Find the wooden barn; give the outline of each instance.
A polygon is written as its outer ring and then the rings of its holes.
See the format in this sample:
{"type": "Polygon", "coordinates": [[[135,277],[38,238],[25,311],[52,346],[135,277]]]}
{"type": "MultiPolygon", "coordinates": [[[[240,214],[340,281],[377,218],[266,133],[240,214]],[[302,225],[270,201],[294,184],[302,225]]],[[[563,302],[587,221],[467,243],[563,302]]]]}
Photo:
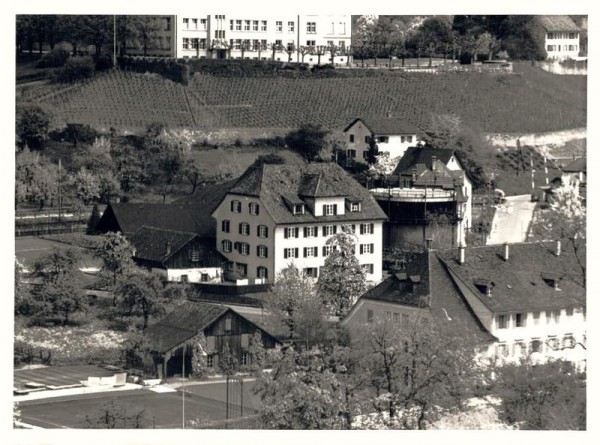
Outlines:
{"type": "Polygon", "coordinates": [[[250,365],[250,356],[248,350],[251,340],[256,332],[260,333],[263,347],[267,349],[273,348],[281,343],[277,338],[238,312],[227,306],[205,303],[186,302],[157,323],[148,327],[144,334],[153,359],[154,373],[159,379],[180,375],[185,371],[185,375],[191,375],[194,349],[199,333],[203,333],[206,340],[207,367],[217,372],[220,355],[226,348],[230,350],[240,365],[250,365]],[[185,356],[185,367],[183,362],[185,356]]]}
{"type": "Polygon", "coordinates": [[[135,250],[133,258],[138,265],[165,276],[170,281],[197,283],[218,283],[222,281],[223,273],[223,267],[228,260],[216,250],[214,239],[210,238],[202,238],[194,233],[169,230],[146,226],[142,226],[135,234],[132,239],[135,250]]]}

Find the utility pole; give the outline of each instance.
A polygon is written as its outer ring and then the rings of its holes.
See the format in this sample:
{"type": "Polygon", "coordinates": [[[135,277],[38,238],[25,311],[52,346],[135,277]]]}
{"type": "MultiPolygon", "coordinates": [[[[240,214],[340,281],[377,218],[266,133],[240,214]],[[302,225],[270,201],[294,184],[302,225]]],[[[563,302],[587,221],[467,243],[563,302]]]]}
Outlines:
{"type": "Polygon", "coordinates": [[[117,48],[116,39],[116,15],[113,15],[113,68],[116,68],[117,65],[116,60],[116,46],[117,48]]]}
{"type": "Polygon", "coordinates": [[[61,170],[61,159],[59,159],[58,166],[58,203],[59,207],[58,214],[58,219],[59,223],[61,222],[62,204],[62,195],[61,190],[62,186],[61,181],[62,181],[61,177],[62,175],[61,170]]]}
{"type": "Polygon", "coordinates": [[[182,429],[185,429],[185,344],[182,349],[182,429]]]}

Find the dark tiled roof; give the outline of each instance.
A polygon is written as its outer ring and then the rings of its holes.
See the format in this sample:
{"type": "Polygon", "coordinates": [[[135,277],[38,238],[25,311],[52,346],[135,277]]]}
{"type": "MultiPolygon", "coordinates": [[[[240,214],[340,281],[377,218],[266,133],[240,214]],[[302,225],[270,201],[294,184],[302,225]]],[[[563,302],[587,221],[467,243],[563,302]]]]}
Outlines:
{"type": "Polygon", "coordinates": [[[190,232],[181,232],[162,229],[154,227],[142,226],[136,233],[133,238],[133,242],[135,249],[135,258],[160,263],[164,262],[198,235],[190,232]]]}
{"type": "Polygon", "coordinates": [[[377,286],[369,290],[359,298],[410,306],[428,308],[436,322],[448,328],[454,334],[464,336],[472,336],[483,342],[495,341],[495,337],[490,334],[480,322],[468,305],[442,263],[434,252],[425,252],[413,256],[404,269],[389,277],[377,286]],[[420,281],[414,293],[412,291],[411,277],[420,281]]]}
{"type": "Polygon", "coordinates": [[[392,275],[362,295],[361,298],[365,299],[396,303],[419,307],[423,307],[428,305],[429,286],[429,275],[427,253],[422,253],[414,256],[411,261],[407,263],[405,268],[398,273],[392,275]],[[413,286],[410,279],[411,276],[420,276],[420,281],[413,292],[413,286]]]}
{"type": "Polygon", "coordinates": [[[144,333],[150,349],[159,353],[163,353],[177,346],[196,335],[199,332],[204,330],[224,314],[231,309],[225,306],[204,303],[186,302],[167,315],[157,323],[148,327],[144,333]]]}
{"type": "Polygon", "coordinates": [[[371,132],[377,135],[417,134],[421,134],[421,130],[412,123],[400,118],[391,117],[373,116],[375,117],[356,118],[344,129],[344,133],[353,126],[360,119],[371,132]]]}
{"type": "Polygon", "coordinates": [[[579,31],[579,27],[575,23],[569,16],[563,15],[545,15],[543,16],[538,16],[537,19],[538,23],[548,32],[557,31],[579,31]]]}
{"type": "Polygon", "coordinates": [[[482,342],[491,342],[497,340],[482,324],[479,319],[472,310],[453,281],[445,266],[440,260],[436,254],[432,253],[429,258],[430,264],[430,282],[431,290],[430,311],[437,322],[447,327],[453,334],[465,336],[471,336],[482,342]]]}
{"type": "Polygon", "coordinates": [[[570,163],[562,169],[565,172],[570,172],[568,173],[577,172],[586,172],[586,158],[578,158],[570,163]]]}
{"type": "Polygon", "coordinates": [[[126,236],[132,236],[144,225],[149,225],[162,229],[195,233],[203,237],[216,237],[215,222],[209,213],[205,214],[192,206],[182,203],[116,203],[110,205],[102,216],[99,226],[103,224],[102,220],[114,215],[120,229],[126,236]]]}
{"type": "Polygon", "coordinates": [[[465,263],[461,265],[456,260],[457,252],[453,251],[440,252],[440,256],[447,265],[472,292],[493,312],[506,312],[540,310],[565,307],[585,304],[585,291],[581,282],[581,272],[577,270],[574,259],[565,248],[559,257],[554,254],[554,247],[546,243],[510,244],[508,261],[502,260],[504,246],[492,246],[468,248],[465,253],[465,263]],[[484,295],[475,285],[476,279],[483,279],[493,282],[491,296],[484,295]],[[560,291],[556,290],[542,278],[547,275],[557,275],[563,278],[559,282],[560,291]]]}
{"type": "Polygon", "coordinates": [[[409,147],[400,160],[393,173],[395,175],[410,169],[415,165],[419,164],[423,164],[428,168],[430,168],[432,163],[432,157],[434,156],[446,165],[454,154],[454,150],[448,149],[435,148],[426,146],[420,146],[418,147],[409,147]]]}
{"type": "Polygon", "coordinates": [[[371,194],[338,165],[334,163],[317,163],[313,164],[261,165],[261,167],[249,169],[236,183],[234,187],[230,189],[230,193],[260,197],[263,204],[275,223],[288,223],[325,222],[374,220],[387,218],[371,194]],[[315,218],[309,211],[302,215],[293,215],[285,202],[284,197],[293,196],[316,197],[329,197],[333,196],[344,197],[350,196],[360,198],[362,203],[361,212],[349,213],[342,215],[315,218]]]}

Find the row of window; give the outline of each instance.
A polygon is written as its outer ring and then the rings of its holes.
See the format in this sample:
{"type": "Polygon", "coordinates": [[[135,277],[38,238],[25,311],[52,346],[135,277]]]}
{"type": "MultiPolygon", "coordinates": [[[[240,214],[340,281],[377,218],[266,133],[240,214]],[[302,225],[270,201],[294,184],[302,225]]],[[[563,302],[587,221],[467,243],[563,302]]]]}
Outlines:
{"type": "MultiPolygon", "coordinates": [[[[242,203],[238,200],[232,200],[230,204],[231,212],[236,213],[241,213],[242,211],[242,203]]],[[[259,215],[260,208],[259,204],[254,202],[250,202],[249,204],[248,202],[248,210],[249,214],[254,215],[259,215]]]]}
{"type": "MultiPolygon", "coordinates": [[[[317,245],[312,247],[303,247],[303,258],[313,258],[319,256],[319,249],[317,245]]],[[[299,254],[300,252],[299,248],[296,247],[284,248],[284,259],[293,258],[300,258],[299,254]]],[[[359,244],[359,253],[362,255],[369,254],[373,254],[375,251],[373,243],[369,243],[365,244],[359,244]]],[[[337,251],[337,246],[333,245],[326,245],[322,247],[322,256],[325,257],[329,256],[332,252],[337,251]]]]}
{"type": "MultiPolygon", "coordinates": [[[[507,329],[513,327],[525,327],[527,324],[527,313],[517,313],[510,315],[509,314],[503,315],[498,315],[496,318],[496,325],[497,329],[507,329]]],[[[543,312],[537,312],[533,313],[533,326],[539,326],[541,318],[545,318],[545,323],[549,324],[553,323],[556,324],[560,323],[561,313],[561,309],[556,310],[550,310],[543,312]]],[[[566,308],[566,316],[570,318],[573,314],[573,308],[566,308]]]]}
{"type": "MultiPolygon", "coordinates": [[[[250,223],[242,222],[238,224],[238,233],[242,235],[249,236],[251,232],[251,228],[250,223]]],[[[264,225],[257,225],[256,235],[261,238],[268,238],[269,232],[269,228],[264,225]]],[[[231,221],[227,220],[223,220],[221,224],[221,228],[222,232],[226,233],[230,233],[231,229],[231,221]]]]}
{"type": "MultiPolygon", "coordinates": [[[[300,227],[286,227],[284,230],[284,238],[288,239],[291,238],[300,238],[300,227]]],[[[311,238],[318,237],[319,229],[318,231],[318,226],[309,226],[307,227],[303,227],[303,238],[311,238]]],[[[361,235],[366,234],[374,234],[374,223],[363,223],[359,225],[359,232],[361,235]]],[[[322,228],[322,236],[326,237],[334,235],[337,233],[337,225],[324,225],[322,228]]],[[[353,224],[345,226],[350,229],[350,233],[356,233],[356,225],[353,224]]]]}
{"type": "Polygon", "coordinates": [[[561,340],[556,336],[548,336],[544,342],[539,338],[532,338],[528,343],[523,340],[516,340],[510,345],[506,343],[500,343],[496,345],[496,356],[499,357],[512,355],[517,357],[531,353],[537,353],[550,352],[563,349],[564,348],[573,348],[577,344],[573,334],[565,334],[561,340]]]}
{"type": "MultiPolygon", "coordinates": [[[[223,240],[221,244],[223,252],[229,252],[236,250],[239,254],[244,255],[250,255],[250,244],[243,242],[233,242],[229,240],[223,240]]],[[[256,256],[260,258],[268,258],[268,247],[264,245],[256,245],[256,256]]]]}
{"type": "MultiPolygon", "coordinates": [[[[388,311],[384,311],[385,320],[391,322],[406,325],[408,325],[412,318],[407,314],[403,314],[395,312],[388,311]]],[[[367,309],[366,314],[366,321],[371,323],[374,319],[374,311],[371,309],[367,309]]],[[[424,317],[420,317],[419,320],[423,323],[427,323],[430,321],[424,317]]]]}
{"type": "Polygon", "coordinates": [[[205,39],[193,38],[183,38],[182,47],[184,49],[206,49],[207,45],[207,40],[205,39]]]}
{"type": "Polygon", "coordinates": [[[579,38],[578,33],[572,32],[569,33],[565,32],[551,32],[547,34],[547,38],[548,40],[557,39],[575,39],[579,38]]]}
{"type": "Polygon", "coordinates": [[[564,51],[578,51],[578,45],[547,45],[547,52],[564,51]]]}
{"type": "Polygon", "coordinates": [[[200,19],[196,18],[183,18],[183,28],[186,30],[192,29],[193,30],[206,30],[207,28],[207,19],[203,18],[200,19]],[[190,24],[191,22],[191,26],[190,28],[190,24]]]}

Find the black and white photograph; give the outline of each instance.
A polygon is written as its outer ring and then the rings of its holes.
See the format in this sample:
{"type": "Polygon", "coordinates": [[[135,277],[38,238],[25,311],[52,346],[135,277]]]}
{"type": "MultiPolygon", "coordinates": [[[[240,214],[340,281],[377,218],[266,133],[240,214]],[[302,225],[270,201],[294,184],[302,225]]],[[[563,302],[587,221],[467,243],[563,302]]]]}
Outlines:
{"type": "Polygon", "coordinates": [[[6,352],[14,367],[4,366],[6,387],[11,383],[12,439],[24,443],[47,443],[60,430],[78,430],[78,442],[98,439],[91,430],[120,430],[131,443],[171,442],[166,430],[188,430],[186,440],[226,440],[226,434],[254,443],[267,430],[397,430],[388,441],[450,431],[538,431],[569,432],[594,430],[588,390],[587,265],[587,185],[589,9],[583,1],[556,10],[495,7],[493,14],[464,6],[393,5],[347,4],[305,6],[180,3],[110,9],[100,4],[55,7],[40,3],[8,14],[5,55],[16,63],[5,69],[8,100],[5,146],[11,146],[13,127],[15,154],[6,154],[6,245],[7,311],[6,352]]]}

